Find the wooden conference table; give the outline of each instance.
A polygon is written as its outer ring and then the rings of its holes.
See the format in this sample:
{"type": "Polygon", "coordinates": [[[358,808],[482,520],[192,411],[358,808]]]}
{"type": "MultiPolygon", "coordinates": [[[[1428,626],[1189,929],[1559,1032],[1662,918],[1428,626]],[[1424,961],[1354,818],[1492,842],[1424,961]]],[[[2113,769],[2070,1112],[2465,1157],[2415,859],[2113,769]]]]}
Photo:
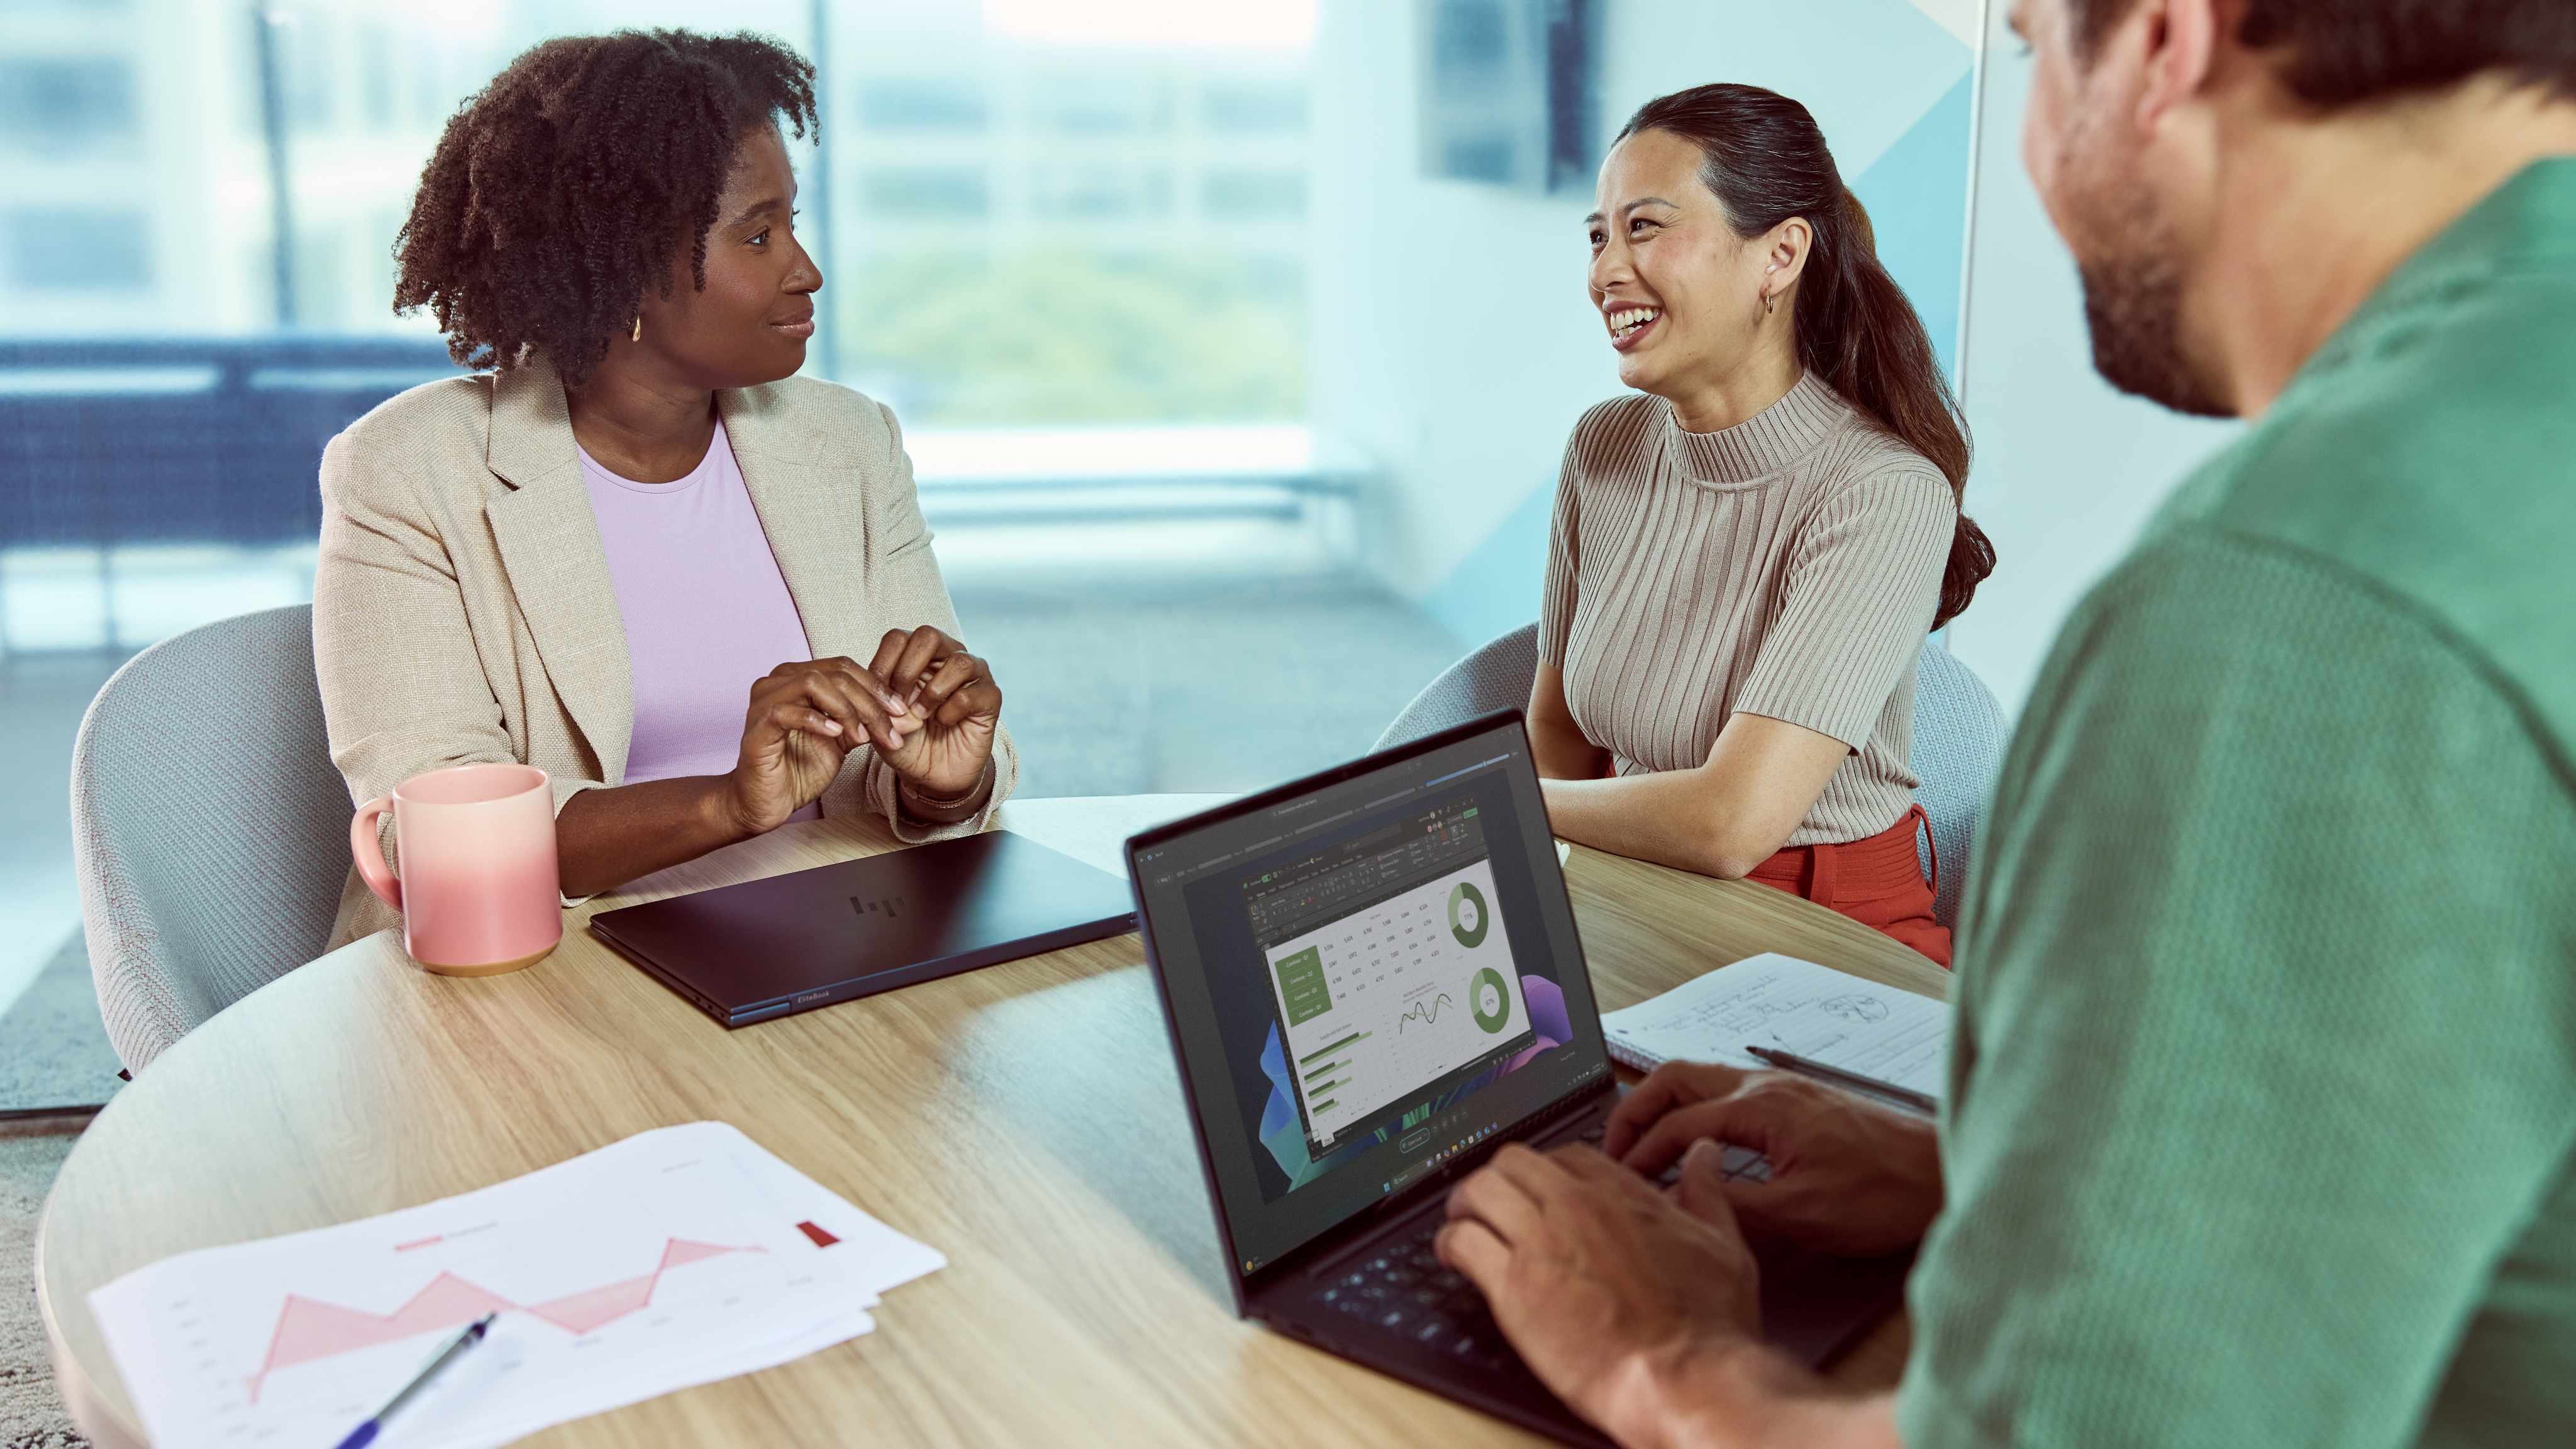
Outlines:
{"type": "MultiPolygon", "coordinates": [[[[1236,1320],[1160,1010],[1133,934],[728,1033],[587,934],[587,909],[568,913],[563,945],[532,970],[481,980],[433,977],[410,966],[391,932],[353,943],[263,988],[181,1040],[102,1112],[67,1159],[40,1224],[36,1279],[57,1378],[75,1419],[102,1447],[141,1443],[140,1425],[88,1309],[87,1293],[128,1270],[188,1249],[323,1226],[478,1188],[661,1125],[723,1119],[870,1213],[946,1252],[948,1269],[889,1293],[878,1331],[779,1368],[677,1393],[550,1430],[552,1445],[841,1444],[859,1442],[1459,1443],[1524,1441],[1511,1427],[1236,1320]]],[[[1577,848],[1567,874],[1601,1008],[1625,1007],[1730,959],[1778,949],[1926,995],[1946,992],[1946,974],[1881,935],[1768,887],[1724,883],[1577,848]]],[[[874,821],[796,824],[597,899],[599,909],[869,854],[895,844],[874,821]]],[[[1221,797],[1159,796],[1014,802],[1005,826],[1117,873],[1125,835],[1221,797]]],[[[1905,1352],[1905,1325],[1892,1318],[1835,1369],[1852,1384],[1892,1385],[1905,1352]]]]}

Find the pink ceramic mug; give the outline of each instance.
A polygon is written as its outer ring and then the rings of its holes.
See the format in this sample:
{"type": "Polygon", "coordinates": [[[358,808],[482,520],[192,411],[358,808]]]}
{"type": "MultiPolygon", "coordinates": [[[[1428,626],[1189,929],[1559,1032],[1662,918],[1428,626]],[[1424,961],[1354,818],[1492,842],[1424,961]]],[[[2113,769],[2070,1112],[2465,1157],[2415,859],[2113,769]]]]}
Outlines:
{"type": "Polygon", "coordinates": [[[554,814],[548,776],[538,768],[517,764],[467,764],[422,773],[358,809],[351,825],[351,846],[358,870],[372,891],[404,916],[405,948],[414,960],[432,972],[451,975],[490,975],[521,969],[545,957],[561,939],[561,918],[554,814]],[[387,811],[393,812],[401,879],[390,870],[380,847],[377,820],[387,811]]]}

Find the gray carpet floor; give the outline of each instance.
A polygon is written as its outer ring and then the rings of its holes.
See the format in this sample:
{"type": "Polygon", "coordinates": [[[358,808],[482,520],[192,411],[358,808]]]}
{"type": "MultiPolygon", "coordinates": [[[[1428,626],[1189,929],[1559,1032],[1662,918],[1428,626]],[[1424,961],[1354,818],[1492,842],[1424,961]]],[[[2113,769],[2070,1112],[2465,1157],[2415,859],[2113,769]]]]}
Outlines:
{"type": "MultiPolygon", "coordinates": [[[[1020,794],[1033,797],[1251,790],[1361,754],[1418,689],[1463,652],[1463,644],[1404,601],[1346,578],[1127,580],[1021,578],[959,581],[953,591],[968,644],[989,659],[1005,694],[1004,716],[1024,756],[1020,794]]],[[[41,1203],[73,1139],[0,1127],[0,1444],[9,1449],[67,1449],[87,1443],[71,1429],[54,1391],[33,1298],[29,1248],[41,1203]]],[[[19,1001],[0,1017],[0,1109],[103,1102],[121,1083],[95,1007],[82,940],[75,928],[19,1001]]],[[[49,827],[67,795],[68,770],[19,792],[49,827]]],[[[34,723],[69,740],[85,679],[58,691],[66,702],[34,723]]]]}
{"type": "Polygon", "coordinates": [[[122,1084],[117,1075],[121,1065],[109,1042],[101,1020],[81,934],[76,929],[67,936],[20,998],[0,1015],[0,1111],[101,1104],[122,1084]]]}
{"type": "Polygon", "coordinates": [[[32,1269],[34,1231],[46,1191],[75,1139],[70,1134],[17,1132],[0,1125],[0,1443],[12,1449],[84,1449],[89,1442],[72,1427],[54,1386],[35,1300],[32,1269]]]}

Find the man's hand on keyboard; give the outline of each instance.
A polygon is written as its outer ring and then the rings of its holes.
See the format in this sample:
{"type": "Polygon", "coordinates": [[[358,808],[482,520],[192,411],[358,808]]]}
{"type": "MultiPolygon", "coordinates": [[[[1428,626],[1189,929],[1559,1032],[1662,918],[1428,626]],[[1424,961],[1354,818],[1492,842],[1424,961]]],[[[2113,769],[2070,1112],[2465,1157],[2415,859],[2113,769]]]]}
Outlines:
{"type": "Polygon", "coordinates": [[[1715,1172],[1693,1192],[1688,1171],[1675,1193],[1702,1216],[1716,1191],[1748,1232],[1846,1256],[1870,1256],[1904,1249],[1919,1240],[1943,1201],[1940,1167],[1932,1124],[1788,1073],[1742,1071],[1715,1064],[1666,1063],[1630,1093],[1611,1114],[1603,1150],[1649,1179],[1662,1173],[1702,1138],[1757,1151],[1770,1161],[1768,1180],[1715,1172]]]}
{"type": "Polygon", "coordinates": [[[1453,1190],[1436,1244],[1439,1257],[1481,1289],[1497,1323],[1537,1377],[1581,1414],[1622,1442],[1643,1442],[1670,1419],[1664,1411],[1673,1394],[1746,1355],[1773,1357],[1759,1345],[1758,1273],[1752,1254],[1719,1201],[1715,1218],[1684,1211],[1665,1193],[1580,1143],[1543,1155],[1515,1142],[1453,1190]]]}

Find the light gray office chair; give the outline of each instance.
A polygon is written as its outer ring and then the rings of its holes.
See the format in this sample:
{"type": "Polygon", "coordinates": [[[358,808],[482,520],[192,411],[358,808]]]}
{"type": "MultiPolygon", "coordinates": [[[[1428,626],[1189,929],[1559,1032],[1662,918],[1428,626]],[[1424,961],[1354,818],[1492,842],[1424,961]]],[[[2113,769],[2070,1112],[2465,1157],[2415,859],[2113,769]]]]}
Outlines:
{"type": "MultiPolygon", "coordinates": [[[[1930,820],[1931,845],[1938,847],[1939,875],[1934,914],[1942,925],[1955,927],[1970,859],[1994,785],[2009,728],[1996,698],[1977,676],[1936,638],[1927,640],[1918,663],[1909,767],[1921,782],[1915,794],[1930,820]]],[[[1931,849],[1918,837],[1917,854],[1928,874],[1932,868],[1931,849]]]]}
{"type": "MultiPolygon", "coordinates": [[[[1937,639],[1926,640],[1918,665],[1910,768],[1923,780],[1917,795],[1931,821],[1941,866],[1935,916],[1945,925],[1955,925],[1967,864],[1999,764],[2007,729],[2001,709],[1984,684],[1937,639]]],[[[1525,706],[1536,668],[1535,624],[1504,635],[1471,652],[1428,684],[1382,734],[1374,748],[1383,749],[1418,738],[1496,708],[1525,706]]],[[[1931,847],[1918,840],[1917,852],[1928,874],[1932,866],[1931,847]]]]}
{"type": "Polygon", "coordinates": [[[1537,624],[1533,623],[1500,636],[1466,655],[1423,688],[1379,737],[1373,749],[1381,750],[1427,736],[1495,709],[1527,707],[1537,664],[1535,641],[1537,624]]]}
{"type": "Polygon", "coordinates": [[[111,1043],[133,1073],[225,1006],[322,953],[349,865],[346,839],[351,806],[344,782],[330,761],[314,669],[310,607],[296,606],[238,616],[180,634],[134,656],[107,682],[87,712],[75,742],[71,787],[75,860],[95,989],[111,1043]]]}

